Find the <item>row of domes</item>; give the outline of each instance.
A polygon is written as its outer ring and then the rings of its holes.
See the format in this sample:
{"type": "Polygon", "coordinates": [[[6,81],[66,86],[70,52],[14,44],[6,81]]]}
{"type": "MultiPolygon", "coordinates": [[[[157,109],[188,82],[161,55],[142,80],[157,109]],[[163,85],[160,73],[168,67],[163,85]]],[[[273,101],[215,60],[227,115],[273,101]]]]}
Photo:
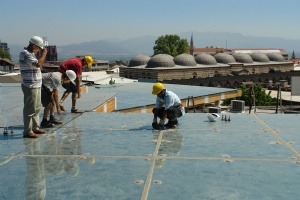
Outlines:
{"type": "Polygon", "coordinates": [[[285,58],[279,53],[253,53],[249,54],[245,53],[236,53],[232,54],[222,53],[215,54],[214,56],[206,53],[199,53],[195,57],[189,54],[180,54],[174,58],[167,54],[158,54],[152,57],[145,55],[140,54],[132,58],[129,63],[128,67],[133,67],[137,66],[146,65],[146,68],[165,67],[175,67],[175,65],[186,66],[196,66],[197,64],[208,65],[217,65],[217,63],[221,63],[225,64],[232,63],[243,63],[264,62],[268,62],[272,61],[277,62],[285,62],[285,58]]]}

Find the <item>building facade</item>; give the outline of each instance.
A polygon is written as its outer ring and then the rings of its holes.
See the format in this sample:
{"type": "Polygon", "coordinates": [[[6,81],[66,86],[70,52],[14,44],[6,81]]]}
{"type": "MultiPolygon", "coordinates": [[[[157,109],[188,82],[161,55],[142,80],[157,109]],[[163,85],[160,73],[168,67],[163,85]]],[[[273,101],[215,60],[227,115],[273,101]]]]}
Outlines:
{"type": "Polygon", "coordinates": [[[263,74],[271,72],[288,72],[293,70],[294,63],[285,61],[284,57],[278,53],[267,54],[259,53],[248,54],[236,53],[232,55],[225,53],[218,53],[213,56],[209,54],[203,53],[194,56],[187,54],[182,54],[174,58],[171,56],[164,54],[160,54],[156,55],[151,58],[144,55],[139,55],[135,57],[130,61],[128,66],[120,66],[120,76],[126,78],[137,79],[141,78],[146,79],[153,79],[157,81],[174,80],[179,80],[183,79],[215,77],[229,76],[233,77],[239,75],[263,74]]]}

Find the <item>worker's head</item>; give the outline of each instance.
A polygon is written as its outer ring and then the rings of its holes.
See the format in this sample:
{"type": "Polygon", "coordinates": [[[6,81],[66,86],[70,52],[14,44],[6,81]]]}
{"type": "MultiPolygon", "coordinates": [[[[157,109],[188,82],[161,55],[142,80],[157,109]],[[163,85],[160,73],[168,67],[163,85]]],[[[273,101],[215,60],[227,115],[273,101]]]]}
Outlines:
{"type": "Polygon", "coordinates": [[[90,56],[84,56],[83,61],[82,59],[84,67],[86,67],[90,68],[92,66],[93,62],[94,62],[92,57],[90,56]]]}
{"type": "Polygon", "coordinates": [[[158,95],[159,97],[162,92],[163,94],[164,89],[164,85],[161,83],[158,82],[154,84],[153,87],[152,94],[154,95],[158,95]]]}
{"type": "Polygon", "coordinates": [[[44,42],[42,38],[38,36],[33,36],[29,41],[29,45],[30,49],[33,53],[37,53],[40,50],[44,48],[44,42]]]}

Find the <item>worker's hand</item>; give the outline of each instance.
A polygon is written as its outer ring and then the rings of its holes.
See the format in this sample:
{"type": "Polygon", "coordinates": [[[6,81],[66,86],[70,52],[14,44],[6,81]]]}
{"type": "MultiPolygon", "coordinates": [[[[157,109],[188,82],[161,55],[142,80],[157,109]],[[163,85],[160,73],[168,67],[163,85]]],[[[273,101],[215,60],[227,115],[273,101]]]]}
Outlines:
{"type": "Polygon", "coordinates": [[[164,128],[164,120],[160,120],[160,122],[159,123],[155,122],[152,123],[152,127],[157,130],[163,130],[164,128]]]}
{"type": "Polygon", "coordinates": [[[159,125],[162,127],[164,127],[165,121],[165,120],[160,119],[159,125]]]}
{"type": "Polygon", "coordinates": [[[42,50],[42,54],[45,55],[47,54],[47,48],[43,48],[42,50]]]}
{"type": "Polygon", "coordinates": [[[61,113],[61,109],[59,104],[56,108],[57,108],[57,113],[60,117],[61,113]]]}

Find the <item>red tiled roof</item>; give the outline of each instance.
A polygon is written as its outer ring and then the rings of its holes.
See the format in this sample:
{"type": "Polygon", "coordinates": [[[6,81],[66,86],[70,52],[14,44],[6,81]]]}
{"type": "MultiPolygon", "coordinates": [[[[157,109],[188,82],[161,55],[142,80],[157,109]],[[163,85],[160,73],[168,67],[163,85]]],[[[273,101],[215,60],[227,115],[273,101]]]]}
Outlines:
{"type": "Polygon", "coordinates": [[[206,53],[219,51],[220,53],[220,51],[225,52],[227,52],[227,50],[222,48],[195,48],[194,51],[194,53],[206,53]]]}
{"type": "Polygon", "coordinates": [[[11,61],[7,58],[0,58],[0,65],[4,65],[5,62],[7,64],[5,65],[9,65],[13,66],[14,64],[10,62],[11,61]]]}
{"type": "Polygon", "coordinates": [[[218,51],[219,52],[232,52],[238,50],[278,50],[282,53],[287,53],[284,49],[272,48],[233,48],[229,49],[219,48],[195,48],[194,51],[194,53],[208,53],[213,52],[213,53],[218,51]]]}

